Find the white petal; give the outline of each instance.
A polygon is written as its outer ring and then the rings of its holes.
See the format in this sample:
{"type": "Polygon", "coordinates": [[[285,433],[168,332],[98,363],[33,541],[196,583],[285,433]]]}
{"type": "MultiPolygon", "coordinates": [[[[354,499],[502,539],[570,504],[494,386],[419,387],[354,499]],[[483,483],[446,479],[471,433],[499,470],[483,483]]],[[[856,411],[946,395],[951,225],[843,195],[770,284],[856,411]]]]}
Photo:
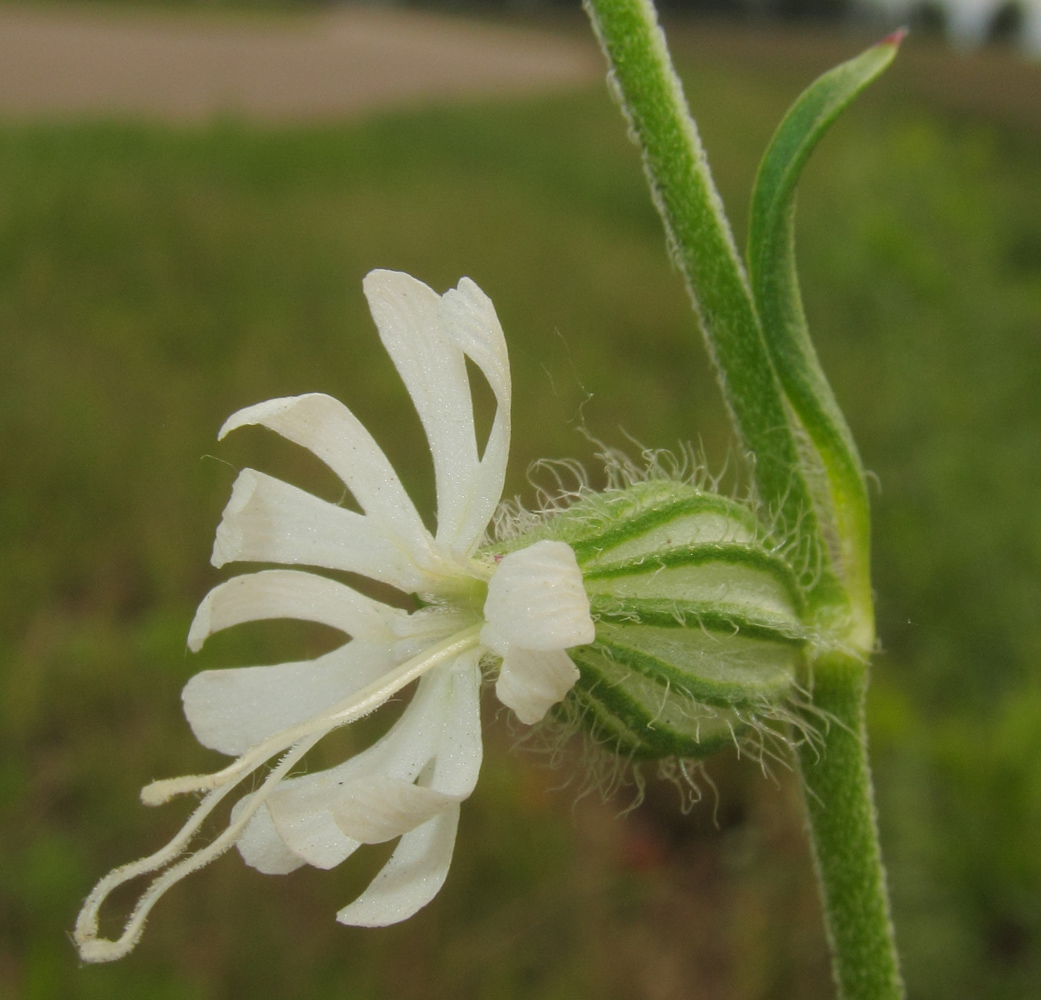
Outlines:
{"type": "Polygon", "coordinates": [[[504,658],[496,686],[496,695],[503,704],[514,711],[520,721],[529,725],[540,721],[549,709],[564,698],[579,678],[579,672],[564,650],[534,651],[512,645],[504,658]]]}
{"type": "Polygon", "coordinates": [[[481,633],[481,642],[501,656],[514,644],[533,650],[561,649],[592,642],[595,635],[588,598],[573,550],[564,542],[545,540],[504,556],[489,583],[484,612],[486,624],[481,633]]]}
{"type": "Polygon", "coordinates": [[[230,755],[239,755],[269,736],[327,709],[373,681],[397,663],[389,644],[356,639],[315,660],[267,666],[205,671],[193,677],[182,692],[185,715],[199,742],[205,746],[230,755]]]}
{"type": "Polygon", "coordinates": [[[189,631],[188,646],[193,652],[199,650],[208,636],[223,629],[246,622],[275,618],[294,618],[328,625],[355,637],[394,642],[397,621],[408,617],[404,611],[390,607],[365,596],[344,584],[310,573],[293,570],[267,570],[257,573],[237,576],[213,588],[201,602],[189,631]]]}
{"type": "Polygon", "coordinates": [[[471,794],[476,784],[483,756],[480,714],[480,649],[458,658],[450,669],[449,676],[451,686],[435,750],[435,764],[429,783],[431,788],[464,799],[471,794]]]}
{"type": "Polygon", "coordinates": [[[378,520],[413,547],[429,544],[429,535],[389,461],[369,433],[348,408],[334,398],[324,394],[311,394],[269,400],[240,410],[226,420],[219,433],[219,439],[238,427],[259,424],[308,449],[330,466],[348,487],[364,511],[378,520]]]}
{"type": "Polygon", "coordinates": [[[387,863],[360,897],[337,914],[337,920],[346,925],[375,927],[384,926],[405,920],[431,901],[443,885],[450,865],[458,823],[459,805],[453,805],[419,827],[404,835],[387,863]]]}
{"type": "Polygon", "coordinates": [[[295,809],[284,798],[272,804],[269,798],[268,808],[277,833],[290,850],[307,864],[325,870],[335,867],[341,863],[359,847],[361,842],[350,838],[339,829],[331,813],[331,804],[335,801],[329,792],[326,803],[317,809],[309,802],[310,808],[295,809]]]}
{"type": "Polygon", "coordinates": [[[401,272],[374,270],[365,277],[363,287],[382,340],[410,394],[425,431],[433,458],[438,511],[438,541],[454,539],[466,520],[467,509],[479,468],[471,395],[463,352],[442,333],[440,326],[440,297],[425,284],[401,272]]]}
{"type": "Polygon", "coordinates": [[[361,842],[378,843],[402,834],[431,818],[436,812],[470,795],[476,782],[482,758],[479,705],[479,651],[472,652],[423,679],[404,715],[379,742],[336,768],[285,781],[269,800],[276,827],[292,850],[317,867],[330,868],[342,862],[361,842]],[[426,783],[422,775],[434,761],[426,783]],[[417,778],[428,788],[413,785],[417,778]]]}
{"type": "MultiPolygon", "coordinates": [[[[289,850],[275,829],[265,805],[261,805],[250,820],[236,843],[237,848],[246,864],[265,874],[288,874],[305,864],[304,860],[289,850]]],[[[234,804],[231,813],[231,822],[235,822],[253,796],[248,794],[234,804]]]]}
{"type": "Polygon", "coordinates": [[[284,781],[269,797],[267,804],[276,828],[289,848],[315,867],[330,868],[340,863],[359,846],[359,841],[347,836],[336,823],[332,814],[350,788],[352,781],[377,775],[412,783],[434,755],[442,730],[451,689],[449,668],[441,668],[423,678],[406,710],[386,734],[372,746],[337,767],[284,781]]]}
{"type": "Polygon", "coordinates": [[[331,811],[336,824],[346,836],[363,843],[381,843],[395,838],[423,824],[447,808],[461,801],[462,796],[446,794],[408,782],[383,776],[356,779],[345,787],[343,796],[331,811]]]}
{"type": "Polygon", "coordinates": [[[218,568],[231,561],[273,562],[311,565],[359,573],[410,592],[426,589],[427,578],[416,563],[413,554],[381,529],[378,523],[363,515],[337,506],[274,478],[246,468],[236,480],[218,529],[211,562],[218,568]]]}
{"type": "Polygon", "coordinates": [[[398,641],[395,646],[395,652],[403,661],[418,655],[452,634],[470,628],[474,623],[473,611],[460,606],[454,607],[450,605],[432,605],[420,609],[394,622],[394,630],[398,641]]]}
{"type": "Polygon", "coordinates": [[[463,277],[456,289],[449,290],[442,298],[440,310],[441,326],[445,336],[473,360],[484,375],[493,391],[497,406],[492,428],[476,475],[470,484],[462,523],[452,528],[444,525],[439,517],[438,538],[457,550],[470,554],[480,541],[501,497],[504,486],[510,439],[511,379],[505,338],[492,302],[472,280],[463,277]]]}

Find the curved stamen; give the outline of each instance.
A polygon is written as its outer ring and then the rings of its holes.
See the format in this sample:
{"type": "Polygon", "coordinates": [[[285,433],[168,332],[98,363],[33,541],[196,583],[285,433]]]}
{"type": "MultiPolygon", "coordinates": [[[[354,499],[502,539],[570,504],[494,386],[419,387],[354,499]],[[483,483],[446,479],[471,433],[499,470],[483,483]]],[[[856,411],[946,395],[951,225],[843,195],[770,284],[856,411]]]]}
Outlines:
{"type": "Polygon", "coordinates": [[[74,937],[83,960],[93,962],[111,961],[124,956],[136,945],[150,910],[170,886],[220,855],[234,845],[252,817],[286,775],[290,768],[330,731],[370,713],[403,688],[437,666],[479,645],[479,625],[455,634],[409,660],[355,694],[306,722],[282,731],[257,745],[228,767],[215,774],[172,779],[152,783],[141,792],[145,804],[157,804],[184,792],[204,790],[208,793],[173,839],[163,848],[149,856],[116,869],[101,879],[87,898],[77,920],[74,937]],[[232,789],[267,760],[285,750],[284,754],[242,811],[213,842],[166,869],[144,891],[130,915],[118,940],[97,938],[99,910],[112,891],[129,880],[162,869],[183,853],[208,815],[232,789]]]}

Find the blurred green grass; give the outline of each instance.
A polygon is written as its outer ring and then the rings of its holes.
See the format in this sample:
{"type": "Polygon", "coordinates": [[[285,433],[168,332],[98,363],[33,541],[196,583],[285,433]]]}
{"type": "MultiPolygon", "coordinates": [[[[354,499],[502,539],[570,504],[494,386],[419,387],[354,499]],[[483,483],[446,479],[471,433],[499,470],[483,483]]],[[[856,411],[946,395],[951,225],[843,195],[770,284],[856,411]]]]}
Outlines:
{"type": "MultiPolygon", "coordinates": [[[[136,790],[150,779],[213,766],[179,715],[179,687],[203,666],[274,661],[329,647],[322,630],[275,626],[236,630],[189,659],[183,642],[195,603],[220,576],[208,566],[209,544],[236,469],[250,463],[336,499],[335,481],[310,458],[258,431],[216,445],[215,430],[234,408],[268,397],[321,389],[346,401],[379,439],[424,511],[432,510],[432,477],[418,422],[368,319],[359,282],[372,266],[406,269],[441,290],[468,273],[494,298],[508,336],[515,377],[515,442],[508,492],[532,496],[525,469],[537,457],[576,456],[592,464],[588,433],[631,450],[699,440],[718,469],[730,443],[716,388],[618,113],[600,88],[571,95],[374,116],[358,123],[266,130],[235,119],[192,130],[118,123],[0,126],[0,853],[0,995],[33,998],[729,997],[828,997],[827,963],[792,780],[762,781],[753,762],[717,761],[718,829],[708,803],[684,819],[670,790],[652,784],[647,804],[626,818],[556,787],[570,776],[510,750],[511,733],[488,704],[491,746],[478,791],[466,807],[450,881],[437,901],[407,925],[376,932],[340,929],[332,916],[376,869],[379,857],[278,879],[256,875],[232,854],[168,895],[135,955],[114,967],[79,969],[66,935],[82,897],[107,868],[150,851],[174,829],[183,806],[152,813],[137,805],[136,790]]],[[[826,368],[880,489],[875,497],[876,579],[882,642],[870,707],[883,831],[911,997],[1032,997],[1041,978],[1041,503],[1041,132],[1019,97],[1041,74],[1010,63],[1011,97],[971,86],[974,62],[914,48],[836,128],[807,170],[798,233],[807,307],[826,368]]],[[[857,49],[856,40],[679,29],[675,35],[689,96],[739,235],[756,160],[786,105],[815,72],[857,49]]]]}

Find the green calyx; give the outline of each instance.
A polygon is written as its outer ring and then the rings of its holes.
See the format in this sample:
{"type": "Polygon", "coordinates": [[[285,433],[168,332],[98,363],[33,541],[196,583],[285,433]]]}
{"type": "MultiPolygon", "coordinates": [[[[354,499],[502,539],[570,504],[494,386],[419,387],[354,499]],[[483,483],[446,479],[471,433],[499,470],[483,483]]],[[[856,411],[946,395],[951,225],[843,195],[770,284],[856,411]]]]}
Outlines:
{"type": "Polygon", "coordinates": [[[808,647],[828,644],[806,621],[806,576],[789,562],[786,543],[763,528],[750,506],[682,482],[654,480],[589,496],[547,520],[538,534],[565,541],[573,547],[590,601],[597,637],[592,644],[568,650],[581,677],[562,709],[611,750],[634,759],[701,758],[749,735],[761,742],[765,729],[793,718],[787,706],[798,689],[798,677],[808,647]]]}

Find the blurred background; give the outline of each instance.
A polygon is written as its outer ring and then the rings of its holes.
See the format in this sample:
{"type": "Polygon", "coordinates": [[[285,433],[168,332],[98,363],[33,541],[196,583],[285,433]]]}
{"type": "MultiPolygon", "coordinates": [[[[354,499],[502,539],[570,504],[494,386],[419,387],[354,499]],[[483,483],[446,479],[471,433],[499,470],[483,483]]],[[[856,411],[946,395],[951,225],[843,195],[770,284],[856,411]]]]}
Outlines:
{"type": "MultiPolygon", "coordinates": [[[[81,901],[100,875],[163,844],[186,816],[186,802],[147,811],[136,794],[150,779],[216,768],[219,759],[196,745],[180,712],[179,689],[200,668],[299,659],[333,647],[331,633],[296,623],[263,623],[216,636],[199,656],[186,654],[185,637],[196,603],[222,577],[207,564],[214,531],[237,469],[250,464],[336,500],[340,489],[313,457],[256,429],[216,444],[216,429],[240,405],[316,389],[342,398],[378,437],[424,512],[433,512],[432,472],[417,418],[378,341],[360,290],[372,267],[407,269],[441,291],[470,274],[495,300],[513,357],[515,439],[507,494],[533,499],[526,468],[539,457],[579,457],[597,475],[587,432],[629,451],[693,441],[722,469],[731,443],[718,392],[631,146],[579,11],[566,7],[348,8],[185,4],[0,4],[0,997],[360,1000],[437,998],[793,1000],[832,996],[827,956],[793,775],[726,754],[710,761],[705,801],[684,815],[676,788],[649,775],[645,801],[630,813],[631,786],[605,803],[577,744],[552,767],[487,702],[488,755],[476,793],[465,806],[452,871],[438,899],[407,924],[376,931],[340,928],[333,919],[387,857],[373,847],[334,871],[261,877],[232,853],[177,887],[160,904],[136,953],[114,966],[80,968],[68,935],[81,901]]],[[[740,242],[757,159],[789,102],[817,75],[909,16],[919,25],[890,71],[845,115],[811,161],[801,188],[798,240],[807,309],[822,359],[874,477],[875,569],[881,642],[868,709],[882,832],[911,998],[1036,998],[1041,974],[1041,69],[1029,56],[1036,6],[973,7],[973,30],[958,3],[850,10],[823,0],[717,3],[667,9],[666,29],[740,242]]],[[[364,728],[329,741],[315,767],[373,735],[364,728]]]]}

